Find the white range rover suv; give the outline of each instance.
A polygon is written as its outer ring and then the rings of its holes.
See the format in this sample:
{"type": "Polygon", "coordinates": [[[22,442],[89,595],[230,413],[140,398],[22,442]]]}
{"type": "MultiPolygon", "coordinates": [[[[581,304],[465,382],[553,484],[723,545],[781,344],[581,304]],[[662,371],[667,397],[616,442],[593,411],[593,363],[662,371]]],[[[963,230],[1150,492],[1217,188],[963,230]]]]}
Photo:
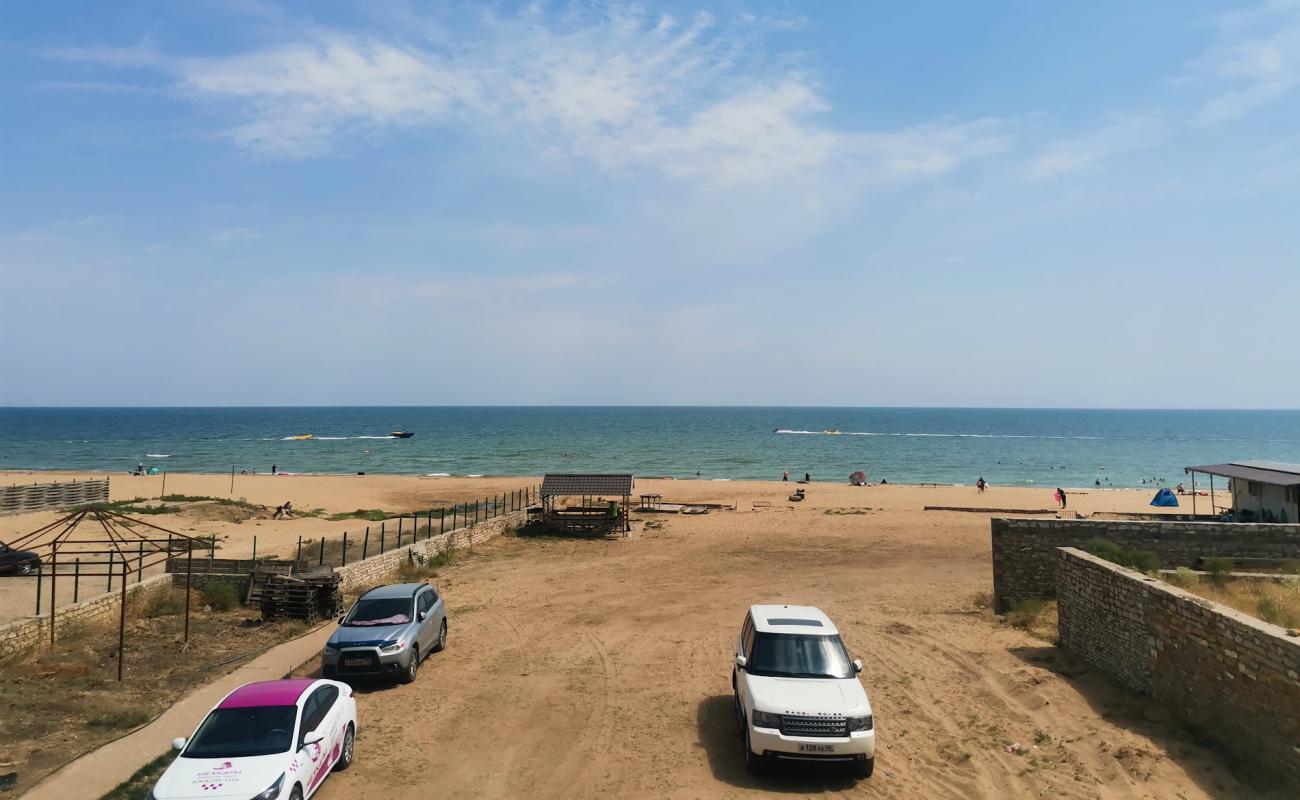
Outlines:
{"type": "Polygon", "coordinates": [[[757,774],[773,759],[815,762],[838,762],[851,764],[859,777],[869,777],[874,769],[875,735],[871,704],[856,674],[863,668],[860,660],[851,660],[835,626],[823,612],[811,606],[753,605],[745,617],[738,640],[732,680],[746,768],[757,774]]]}

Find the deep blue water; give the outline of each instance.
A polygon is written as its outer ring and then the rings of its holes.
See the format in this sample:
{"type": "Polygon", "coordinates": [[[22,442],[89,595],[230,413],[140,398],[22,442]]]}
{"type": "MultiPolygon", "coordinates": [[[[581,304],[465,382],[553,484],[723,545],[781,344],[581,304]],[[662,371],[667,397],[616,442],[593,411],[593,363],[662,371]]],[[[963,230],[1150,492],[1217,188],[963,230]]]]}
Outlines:
{"type": "Polygon", "coordinates": [[[552,471],[630,471],[641,476],[769,479],[811,472],[814,479],[843,481],[852,470],[866,469],[873,481],[971,483],[980,475],[997,485],[1091,485],[1098,477],[1115,486],[1136,486],[1155,476],[1176,484],[1185,465],[1248,459],[1300,462],[1300,411],[1158,411],[973,409],[632,407],[390,407],[386,408],[273,408],[43,409],[0,408],[0,469],[68,469],[120,472],[141,463],[170,471],[270,470],[272,464],[288,472],[531,475],[552,471]],[[384,438],[396,429],[416,431],[412,440],[384,438]],[[318,437],[308,442],[285,439],[306,432],[318,437]]]}

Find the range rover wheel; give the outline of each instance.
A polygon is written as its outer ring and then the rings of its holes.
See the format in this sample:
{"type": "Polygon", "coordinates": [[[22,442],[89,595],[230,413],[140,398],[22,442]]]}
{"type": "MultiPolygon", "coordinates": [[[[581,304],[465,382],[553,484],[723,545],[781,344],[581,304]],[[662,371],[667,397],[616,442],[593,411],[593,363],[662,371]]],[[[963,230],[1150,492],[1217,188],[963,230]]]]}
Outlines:
{"type": "Polygon", "coordinates": [[[874,757],[859,761],[854,762],[854,770],[857,777],[862,778],[871,778],[874,768],[874,757]]]}
{"type": "Polygon", "coordinates": [[[747,723],[743,735],[744,761],[746,769],[750,774],[759,774],[764,771],[767,765],[765,757],[759,754],[754,753],[751,745],[749,729],[747,723]]]}
{"type": "Polygon", "coordinates": [[[411,652],[408,664],[402,671],[399,678],[400,682],[407,684],[414,682],[417,676],[420,660],[419,649],[413,646],[411,652]]]}

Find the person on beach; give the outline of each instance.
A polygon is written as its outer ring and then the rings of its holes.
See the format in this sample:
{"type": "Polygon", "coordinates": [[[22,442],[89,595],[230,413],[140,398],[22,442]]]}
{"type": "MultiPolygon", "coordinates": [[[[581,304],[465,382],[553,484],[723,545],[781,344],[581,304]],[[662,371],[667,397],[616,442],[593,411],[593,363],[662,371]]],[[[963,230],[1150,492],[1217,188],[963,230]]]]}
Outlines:
{"type": "Polygon", "coordinates": [[[783,479],[782,477],[783,482],[788,482],[790,473],[787,469],[783,474],[783,479]]]}
{"type": "Polygon", "coordinates": [[[1062,509],[1066,508],[1067,504],[1066,494],[1063,489],[1058,487],[1056,490],[1056,499],[1062,509]]]}
{"type": "Polygon", "coordinates": [[[277,474],[277,465],[273,464],[271,468],[271,473],[273,476],[277,474]]]}
{"type": "Polygon", "coordinates": [[[984,493],[985,489],[987,485],[985,481],[982,476],[977,479],[975,486],[980,494],[984,493]]]}
{"type": "Polygon", "coordinates": [[[805,476],[804,481],[805,483],[809,483],[811,482],[810,473],[805,472],[805,476]]]}

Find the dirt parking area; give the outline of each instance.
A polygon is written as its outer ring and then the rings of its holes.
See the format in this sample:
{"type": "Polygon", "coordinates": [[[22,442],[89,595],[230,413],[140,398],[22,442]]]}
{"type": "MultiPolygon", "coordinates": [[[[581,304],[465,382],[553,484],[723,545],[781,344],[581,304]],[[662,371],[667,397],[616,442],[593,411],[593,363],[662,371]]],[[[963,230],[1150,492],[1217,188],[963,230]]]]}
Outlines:
{"type": "Polygon", "coordinates": [[[359,688],[360,734],[354,768],[325,782],[320,798],[526,797],[531,798],[689,798],[845,795],[888,798],[1211,798],[1282,797],[1247,786],[1222,758],[1170,723],[1162,710],[1124,691],[1040,639],[997,620],[986,610],[991,583],[987,516],[900,510],[835,513],[812,507],[661,517],[622,540],[498,539],[458,563],[438,581],[452,613],[449,649],[430,658],[413,686],[359,688]],[[879,746],[874,778],[860,782],[837,770],[783,769],[756,779],[743,770],[729,682],[735,636],[748,604],[775,601],[818,605],[836,620],[851,651],[867,665],[862,675],[876,713],[879,746]]]}

